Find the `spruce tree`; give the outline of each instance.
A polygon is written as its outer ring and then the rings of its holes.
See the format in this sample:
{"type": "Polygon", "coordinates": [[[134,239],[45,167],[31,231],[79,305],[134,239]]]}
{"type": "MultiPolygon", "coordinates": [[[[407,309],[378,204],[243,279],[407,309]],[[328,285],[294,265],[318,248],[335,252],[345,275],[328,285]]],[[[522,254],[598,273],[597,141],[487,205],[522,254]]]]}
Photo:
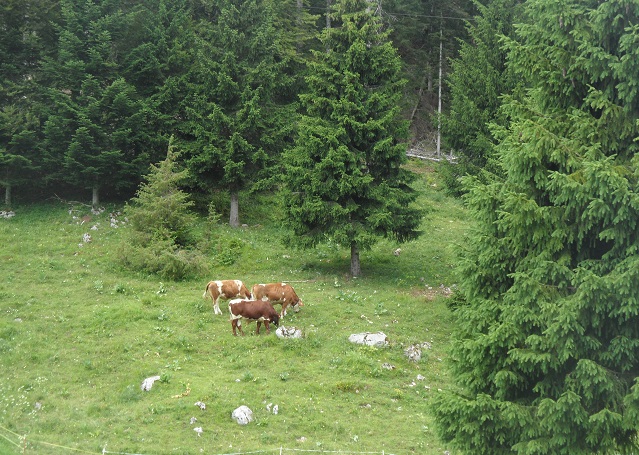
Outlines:
{"type": "Polygon", "coordinates": [[[0,185],[5,187],[4,202],[5,207],[11,207],[13,200],[13,187],[32,184],[38,175],[40,156],[38,146],[39,119],[28,103],[17,103],[8,106],[2,107],[0,111],[0,185]]]}
{"type": "Polygon", "coordinates": [[[414,175],[401,166],[406,160],[407,123],[399,118],[399,104],[402,96],[401,61],[371,3],[365,0],[342,0],[333,5],[331,28],[325,29],[320,36],[324,50],[314,52],[307,79],[309,91],[301,96],[304,112],[299,123],[299,131],[295,146],[285,156],[286,172],[284,197],[285,223],[290,231],[289,242],[302,247],[310,247],[330,239],[351,249],[351,275],[361,274],[359,251],[370,248],[381,236],[403,241],[415,238],[420,220],[420,212],[411,206],[417,195],[409,186],[414,175]]]}
{"type": "Polygon", "coordinates": [[[9,207],[12,203],[12,190],[17,187],[28,186],[31,193],[36,186],[33,182],[39,182],[39,172],[41,161],[41,151],[39,147],[41,116],[42,107],[40,101],[38,82],[40,78],[40,63],[52,43],[48,40],[51,24],[55,19],[56,8],[47,1],[26,4],[16,0],[8,0],[3,3],[0,18],[0,184],[5,188],[4,203],[9,207]]]}
{"type": "Polygon", "coordinates": [[[292,76],[286,72],[288,60],[280,39],[284,33],[275,29],[278,2],[270,0],[253,0],[247,1],[221,0],[212,7],[196,12],[198,20],[193,39],[193,61],[186,74],[178,75],[167,82],[167,97],[179,91],[185,94],[178,107],[183,122],[176,125],[181,143],[195,186],[206,192],[228,191],[231,199],[229,221],[230,226],[239,227],[239,191],[252,189],[264,179],[264,171],[280,151],[291,126],[289,108],[290,100],[285,95],[292,84],[292,76]]]}
{"type": "Polygon", "coordinates": [[[123,51],[122,68],[121,74],[128,83],[132,85],[145,104],[146,130],[153,132],[145,137],[149,155],[149,162],[158,162],[164,157],[168,138],[178,130],[184,119],[184,115],[176,109],[187,95],[187,87],[182,86],[178,89],[172,85],[193,66],[193,51],[194,24],[188,0],[158,0],[144,5],[134,5],[135,12],[132,16],[133,20],[127,30],[126,37],[129,47],[123,51]]]}
{"type": "Polygon", "coordinates": [[[574,0],[558,2],[535,0],[526,3],[527,21],[518,27],[517,39],[508,43],[510,66],[531,87],[522,99],[509,98],[506,104],[510,124],[499,133],[498,157],[505,176],[501,183],[471,184],[467,200],[477,223],[459,263],[460,286],[465,302],[457,311],[458,326],[453,336],[453,371],[457,386],[439,395],[433,407],[442,438],[469,454],[605,454],[634,453],[638,450],[639,400],[639,165],[637,158],[639,129],[639,3],[623,1],[574,0]]]}
{"type": "Polygon", "coordinates": [[[181,188],[188,174],[187,170],[180,170],[177,163],[178,153],[170,140],[166,158],[157,165],[152,165],[150,173],[146,176],[136,195],[126,207],[125,212],[129,225],[119,252],[119,257],[123,264],[133,270],[157,274],[163,278],[174,279],[181,279],[201,272],[204,267],[204,258],[197,249],[197,239],[194,233],[196,217],[191,210],[193,203],[181,188]]]}
{"type": "Polygon", "coordinates": [[[58,46],[55,54],[44,62],[46,76],[43,81],[47,88],[49,107],[44,128],[46,153],[43,162],[52,171],[47,177],[54,182],[64,182],[83,189],[93,189],[93,206],[99,204],[99,192],[101,188],[117,189],[125,187],[131,190],[138,184],[140,174],[148,167],[147,149],[148,137],[145,106],[134,88],[120,76],[119,41],[131,18],[122,12],[117,2],[107,2],[101,5],[88,2],[78,4],[67,0],[61,0],[62,20],[58,28],[58,46]]]}
{"type": "Polygon", "coordinates": [[[461,44],[458,56],[451,61],[451,69],[446,82],[450,91],[450,99],[448,109],[442,120],[442,133],[448,146],[452,148],[459,161],[454,165],[447,165],[443,170],[444,182],[450,194],[461,195],[462,191],[459,177],[466,174],[481,175],[483,170],[490,172],[500,172],[492,163],[495,154],[493,137],[489,127],[493,123],[504,126],[505,120],[499,110],[502,96],[511,93],[515,88],[518,80],[506,66],[506,51],[501,42],[502,38],[514,35],[514,24],[520,14],[521,4],[516,0],[491,0],[485,6],[478,4],[479,14],[467,24],[469,39],[461,44]]]}

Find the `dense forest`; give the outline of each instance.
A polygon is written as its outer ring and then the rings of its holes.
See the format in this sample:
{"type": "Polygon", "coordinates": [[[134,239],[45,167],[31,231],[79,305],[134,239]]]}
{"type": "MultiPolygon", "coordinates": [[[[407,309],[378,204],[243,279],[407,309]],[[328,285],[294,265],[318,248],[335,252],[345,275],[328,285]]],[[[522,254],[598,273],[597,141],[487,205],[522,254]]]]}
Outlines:
{"type": "MultiPolygon", "coordinates": [[[[131,196],[152,163],[157,163],[165,157],[170,136],[174,136],[183,166],[190,170],[190,191],[206,196],[214,191],[262,190],[277,186],[282,153],[293,146],[301,113],[300,95],[307,90],[310,65],[327,49],[320,36],[325,29],[340,28],[340,2],[328,0],[229,1],[223,0],[174,0],[81,2],[70,0],[49,0],[27,3],[11,0],[3,3],[0,27],[0,178],[4,191],[5,206],[34,195],[71,194],[84,201],[92,195],[95,206],[102,197],[125,199],[131,196]]],[[[402,116],[410,122],[413,143],[432,135],[440,67],[447,69],[447,59],[454,55],[465,32],[465,22],[476,9],[472,1],[450,2],[395,0],[367,2],[366,13],[378,18],[402,60],[396,78],[407,81],[397,102],[402,116]]]]}

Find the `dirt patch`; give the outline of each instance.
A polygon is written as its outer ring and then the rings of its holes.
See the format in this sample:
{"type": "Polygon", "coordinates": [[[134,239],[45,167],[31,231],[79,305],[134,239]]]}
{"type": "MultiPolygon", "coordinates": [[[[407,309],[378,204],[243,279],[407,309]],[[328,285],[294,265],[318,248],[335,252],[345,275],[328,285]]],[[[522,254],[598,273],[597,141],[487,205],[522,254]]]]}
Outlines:
{"type": "Polygon", "coordinates": [[[421,175],[432,175],[435,171],[435,167],[432,163],[424,162],[417,160],[409,160],[405,165],[406,168],[416,174],[421,175]]]}
{"type": "Polygon", "coordinates": [[[453,289],[442,284],[438,287],[426,286],[423,288],[419,288],[411,290],[411,295],[417,297],[424,297],[426,301],[432,301],[441,296],[448,298],[453,294],[453,289]]]}

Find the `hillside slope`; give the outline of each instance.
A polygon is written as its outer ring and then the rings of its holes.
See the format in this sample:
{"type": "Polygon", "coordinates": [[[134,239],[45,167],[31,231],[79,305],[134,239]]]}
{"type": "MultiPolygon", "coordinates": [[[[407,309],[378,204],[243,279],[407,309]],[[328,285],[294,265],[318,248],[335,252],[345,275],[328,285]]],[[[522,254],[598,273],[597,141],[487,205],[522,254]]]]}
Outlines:
{"type": "Polygon", "coordinates": [[[250,219],[249,226],[236,231],[221,225],[210,234],[211,275],[184,282],[161,282],[155,277],[138,276],[120,268],[114,258],[126,222],[114,206],[82,223],[87,208],[59,203],[16,207],[16,217],[0,220],[0,337],[0,453],[63,454],[75,450],[90,453],[182,454],[243,452],[284,447],[302,450],[333,450],[403,454],[440,454],[446,449],[437,441],[427,405],[431,396],[447,386],[446,350],[452,317],[445,303],[453,284],[454,246],[462,243],[468,224],[463,206],[438,190],[437,177],[430,166],[416,161],[409,164],[422,177],[416,184],[423,193],[418,202],[427,211],[420,240],[402,246],[383,241],[362,256],[363,277],[348,278],[349,251],[337,245],[323,245],[312,251],[291,251],[281,246],[279,226],[250,219]],[[289,281],[305,303],[300,313],[286,315],[281,325],[301,328],[304,339],[283,341],[273,334],[254,336],[255,324],[245,324],[246,337],[233,337],[227,315],[215,316],[210,302],[201,298],[209,279],[241,279],[250,285],[258,282],[289,281]],[[390,344],[385,348],[365,347],[348,342],[351,333],[384,331],[390,344]],[[254,410],[255,421],[241,428],[231,418],[231,411],[243,404],[254,410]],[[410,345],[421,345],[421,361],[411,363],[404,352],[410,345]],[[145,377],[160,376],[149,392],[140,389],[145,377]]]}

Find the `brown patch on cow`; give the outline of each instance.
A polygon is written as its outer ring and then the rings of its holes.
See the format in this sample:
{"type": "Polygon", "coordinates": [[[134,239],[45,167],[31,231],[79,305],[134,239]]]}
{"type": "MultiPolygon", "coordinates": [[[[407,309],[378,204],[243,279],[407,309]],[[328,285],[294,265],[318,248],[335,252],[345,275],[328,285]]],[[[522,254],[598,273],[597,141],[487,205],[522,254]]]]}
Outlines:
{"type": "Polygon", "coordinates": [[[241,280],[215,280],[209,282],[206,287],[202,298],[210,297],[212,300],[215,314],[222,314],[222,312],[219,308],[219,301],[221,298],[225,299],[229,299],[237,297],[250,298],[250,293],[244,284],[241,280]],[[221,285],[218,289],[218,281],[221,285]]]}
{"type": "Polygon", "coordinates": [[[270,333],[269,323],[273,323],[276,327],[279,323],[279,316],[273,307],[272,303],[267,300],[246,300],[237,299],[229,301],[229,310],[231,317],[231,323],[233,335],[237,336],[236,329],[239,329],[241,335],[244,335],[241,323],[241,319],[252,321],[257,321],[257,325],[256,334],[259,335],[261,323],[264,322],[267,333],[270,333]]]}
{"type": "Polygon", "coordinates": [[[288,306],[292,306],[295,312],[297,312],[303,304],[292,287],[287,283],[268,283],[266,284],[256,284],[252,287],[251,294],[253,299],[260,300],[268,300],[273,304],[281,304],[282,306],[280,314],[280,318],[286,315],[288,306]]]}

